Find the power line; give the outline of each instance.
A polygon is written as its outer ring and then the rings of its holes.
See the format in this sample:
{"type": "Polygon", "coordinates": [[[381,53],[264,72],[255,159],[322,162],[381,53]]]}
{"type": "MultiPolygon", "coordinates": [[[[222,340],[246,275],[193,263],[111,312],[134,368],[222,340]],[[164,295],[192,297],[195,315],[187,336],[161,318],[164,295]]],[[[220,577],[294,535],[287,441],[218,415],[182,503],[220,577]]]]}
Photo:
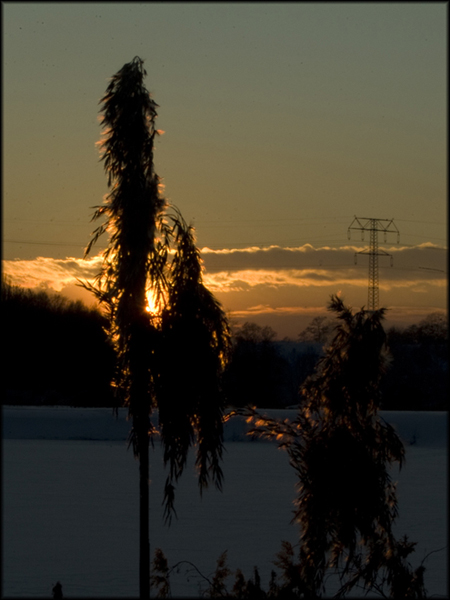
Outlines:
{"type": "MultiPolygon", "coordinates": [[[[291,216],[293,217],[271,218],[225,219],[196,219],[196,217],[192,217],[192,220],[198,223],[230,223],[232,224],[250,222],[252,223],[257,222],[280,222],[303,221],[307,222],[316,221],[331,223],[337,220],[349,219],[349,216],[343,216],[329,217],[327,221],[325,221],[320,217],[299,217],[291,216]]],[[[4,219],[9,222],[33,222],[50,223],[48,222],[57,223],[80,223],[80,218],[69,220],[47,219],[34,219],[18,217],[4,219]]],[[[85,224],[90,222],[82,221],[81,224],[85,224]]]]}
{"type": "MultiPolygon", "coordinates": [[[[232,224],[241,223],[252,223],[267,222],[271,223],[278,222],[306,221],[305,222],[317,221],[329,223],[333,223],[338,220],[346,220],[352,217],[348,215],[332,217],[325,222],[321,217],[299,217],[269,218],[261,218],[255,219],[251,218],[247,219],[200,219],[198,220],[194,217],[191,219],[197,223],[228,223],[232,224]]],[[[18,217],[4,219],[5,222],[19,222],[60,223],[77,223],[81,225],[87,224],[91,221],[80,221],[80,219],[65,220],[49,219],[34,219],[18,217]]],[[[407,222],[432,225],[442,225],[442,222],[432,222],[420,220],[406,219],[397,219],[398,222],[407,222]]]]}
{"type": "Polygon", "coordinates": [[[57,242],[45,242],[29,241],[13,240],[9,240],[7,239],[3,242],[16,244],[35,245],[53,246],[78,247],[84,247],[88,244],[84,243],[73,243],[65,242],[67,243],[57,242]]]}
{"type": "Polygon", "coordinates": [[[443,223],[439,222],[431,222],[418,220],[406,219],[397,219],[397,221],[402,222],[408,222],[424,224],[435,225],[440,225],[443,223]]]}

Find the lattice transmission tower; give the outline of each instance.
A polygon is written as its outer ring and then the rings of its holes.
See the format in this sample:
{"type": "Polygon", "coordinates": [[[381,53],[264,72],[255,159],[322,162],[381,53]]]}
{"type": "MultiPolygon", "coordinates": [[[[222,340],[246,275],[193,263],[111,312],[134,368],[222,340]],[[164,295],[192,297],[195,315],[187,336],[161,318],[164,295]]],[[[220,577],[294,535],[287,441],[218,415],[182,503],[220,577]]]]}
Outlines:
{"type": "Polygon", "coordinates": [[[378,309],[379,301],[379,287],[378,256],[390,256],[391,267],[393,264],[393,256],[378,247],[378,232],[384,232],[384,241],[387,242],[387,233],[397,233],[397,243],[399,243],[400,237],[400,233],[393,220],[368,218],[359,218],[355,216],[348,229],[348,239],[351,239],[351,230],[357,230],[361,231],[362,240],[364,240],[364,235],[367,230],[370,234],[370,245],[368,250],[355,253],[355,264],[357,264],[357,254],[369,254],[369,276],[368,299],[368,311],[374,311],[378,309]]]}

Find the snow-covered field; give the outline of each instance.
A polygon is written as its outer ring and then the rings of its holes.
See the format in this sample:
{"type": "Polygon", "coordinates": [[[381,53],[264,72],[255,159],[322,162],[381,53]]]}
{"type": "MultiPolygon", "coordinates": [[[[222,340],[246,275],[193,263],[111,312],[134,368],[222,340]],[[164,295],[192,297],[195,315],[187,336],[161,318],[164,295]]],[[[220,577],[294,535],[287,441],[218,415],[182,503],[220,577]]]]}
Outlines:
{"type": "MultiPolygon", "coordinates": [[[[125,443],[130,426],[124,410],[119,411],[119,420],[114,420],[109,409],[76,409],[64,407],[3,407],[2,597],[49,597],[53,583],[62,581],[64,597],[129,597],[138,595],[138,465],[125,443]]],[[[200,500],[192,462],[178,487],[176,499],[178,518],[170,528],[163,525],[161,504],[165,477],[159,443],[151,453],[150,520],[151,551],[161,547],[171,564],[184,560],[192,562],[207,576],[214,570],[216,559],[227,549],[230,569],[241,568],[247,577],[252,576],[254,564],[259,567],[263,585],[267,583],[282,540],[297,542],[298,528],[290,524],[296,479],[286,454],[267,442],[249,442],[243,421],[230,421],[225,430],[224,491],[208,490],[200,500]]],[[[448,597],[447,576],[447,413],[386,412],[381,415],[396,427],[406,446],[406,464],[400,473],[393,471],[393,477],[398,480],[399,514],[397,532],[418,543],[410,561],[417,566],[427,554],[434,551],[425,562],[425,583],[430,597],[448,597]]],[[[198,596],[199,577],[183,569],[172,577],[172,594],[198,596]]],[[[270,411],[271,415],[292,416],[296,411],[270,411]]]]}

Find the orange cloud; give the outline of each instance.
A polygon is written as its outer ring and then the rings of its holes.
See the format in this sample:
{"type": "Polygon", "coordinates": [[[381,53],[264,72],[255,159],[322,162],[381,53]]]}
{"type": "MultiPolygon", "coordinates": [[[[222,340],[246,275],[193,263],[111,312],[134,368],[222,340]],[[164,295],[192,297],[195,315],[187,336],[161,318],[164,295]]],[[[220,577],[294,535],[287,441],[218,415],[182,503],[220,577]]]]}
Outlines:
{"type": "Polygon", "coordinates": [[[70,257],[63,259],[57,259],[45,257],[38,257],[32,260],[22,260],[18,259],[3,261],[3,273],[8,276],[13,284],[28,288],[32,288],[39,287],[52,289],[56,291],[60,291],[67,286],[75,283],[77,279],[86,280],[92,280],[99,272],[102,260],[101,256],[96,256],[85,260],[70,257]]]}

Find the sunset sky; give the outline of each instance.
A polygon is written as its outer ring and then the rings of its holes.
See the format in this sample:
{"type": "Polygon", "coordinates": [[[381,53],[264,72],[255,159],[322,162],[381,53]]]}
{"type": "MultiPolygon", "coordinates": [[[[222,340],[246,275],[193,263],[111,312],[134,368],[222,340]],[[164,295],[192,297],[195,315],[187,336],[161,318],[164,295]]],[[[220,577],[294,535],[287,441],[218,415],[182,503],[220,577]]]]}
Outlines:
{"type": "Polygon", "coordinates": [[[355,217],[394,220],[401,236],[379,234],[380,248],[393,255],[392,268],[388,257],[380,257],[380,305],[388,307],[388,324],[416,322],[431,312],[447,309],[447,3],[38,3],[2,3],[3,51],[3,270],[18,286],[51,288],[72,297],[92,301],[75,283],[75,278],[92,278],[98,271],[101,258],[97,256],[108,240],[102,237],[88,261],[82,257],[94,226],[89,220],[107,192],[107,181],[95,143],[100,139],[99,104],[111,76],[138,54],[145,62],[147,86],[159,106],[157,127],[165,132],[156,142],[156,171],[165,184],[165,195],[194,226],[205,267],[205,281],[237,324],[247,321],[270,325],[280,336],[295,338],[314,316],[323,313],[331,293],[341,293],[345,302],[357,309],[368,303],[368,256],[354,254],[368,248],[369,235],[347,230],[355,217]]]}

